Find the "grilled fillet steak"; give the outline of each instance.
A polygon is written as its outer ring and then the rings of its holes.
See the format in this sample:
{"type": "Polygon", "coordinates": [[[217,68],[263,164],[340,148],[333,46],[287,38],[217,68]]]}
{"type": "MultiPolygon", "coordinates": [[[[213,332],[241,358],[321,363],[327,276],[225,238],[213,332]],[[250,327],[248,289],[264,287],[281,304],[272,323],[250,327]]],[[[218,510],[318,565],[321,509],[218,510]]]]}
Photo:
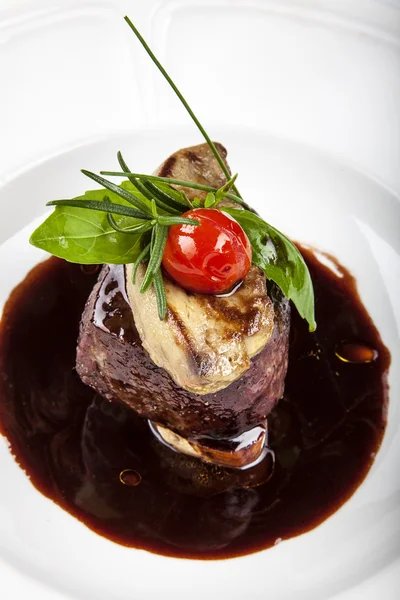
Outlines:
{"type": "MultiPolygon", "coordinates": [[[[119,400],[129,405],[140,414],[186,437],[200,436],[223,437],[232,437],[262,422],[282,395],[287,367],[290,314],[289,304],[277,289],[273,309],[273,320],[265,347],[249,361],[244,374],[229,385],[212,393],[193,393],[176,384],[165,370],[154,363],[142,344],[127,295],[124,266],[106,266],[101,271],[98,282],[89,298],[82,318],[77,355],[77,370],[83,381],[109,400],[119,400]]],[[[158,175],[219,187],[227,181],[206,143],[201,145],[180,150],[169,157],[156,171],[158,175]]],[[[205,196],[205,192],[184,188],[189,198],[205,196]]],[[[226,150],[221,144],[216,145],[226,163],[226,150]]],[[[231,203],[224,198],[223,203],[231,203]]]]}
{"type": "Polygon", "coordinates": [[[155,365],[143,347],[133,319],[132,311],[126,297],[124,267],[119,265],[105,265],[101,271],[99,279],[88,300],[82,317],[77,355],[77,371],[84,383],[89,385],[107,399],[124,402],[141,415],[172,429],[184,437],[207,436],[218,438],[233,437],[262,422],[282,395],[287,367],[290,314],[289,304],[283,297],[275,301],[275,320],[273,332],[266,346],[251,362],[251,366],[242,377],[224,389],[212,394],[200,395],[191,393],[176,385],[167,372],[155,365]]]}

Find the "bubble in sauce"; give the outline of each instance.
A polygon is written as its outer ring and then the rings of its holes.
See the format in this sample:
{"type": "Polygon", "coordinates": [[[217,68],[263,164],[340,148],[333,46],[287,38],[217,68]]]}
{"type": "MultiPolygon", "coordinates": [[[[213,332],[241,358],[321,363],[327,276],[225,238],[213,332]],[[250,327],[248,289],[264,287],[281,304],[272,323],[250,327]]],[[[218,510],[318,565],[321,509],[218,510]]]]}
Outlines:
{"type": "Polygon", "coordinates": [[[140,474],[136,471],[132,469],[126,469],[120,472],[119,478],[120,482],[127,486],[134,487],[140,484],[142,480],[142,478],[140,474]]]}
{"type": "Polygon", "coordinates": [[[364,342],[359,342],[343,341],[336,347],[335,354],[340,360],[346,363],[370,363],[376,360],[378,356],[378,351],[364,342]]]}

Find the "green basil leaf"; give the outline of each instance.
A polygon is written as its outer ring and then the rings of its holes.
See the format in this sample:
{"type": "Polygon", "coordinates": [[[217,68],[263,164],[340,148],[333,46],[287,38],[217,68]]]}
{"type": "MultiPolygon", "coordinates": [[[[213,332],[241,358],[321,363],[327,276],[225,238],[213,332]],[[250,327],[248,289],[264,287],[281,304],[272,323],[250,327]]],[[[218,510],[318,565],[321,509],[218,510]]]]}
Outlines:
{"type": "Polygon", "coordinates": [[[220,210],[228,213],[241,225],[251,242],[253,253],[253,263],[259,267],[265,272],[267,279],[274,281],[288,299],[292,300],[302,318],[308,322],[310,331],[316,330],[314,302],[314,291],[309,271],[301,254],[294,244],[280,232],[253,213],[246,210],[224,208],[220,210]]]}
{"type": "MultiPolygon", "coordinates": [[[[142,234],[135,235],[131,234],[127,235],[116,231],[108,222],[107,213],[92,210],[62,206],[57,206],[54,211],[32,234],[30,240],[31,244],[65,260],[81,264],[122,264],[133,263],[141,251],[141,241],[142,234]]],[[[119,196],[107,190],[91,190],[75,199],[102,201],[107,199],[116,203],[132,206],[119,196]]],[[[122,216],[115,219],[119,227],[126,228],[142,223],[142,221],[131,217],[122,216]]],[[[123,182],[122,187],[130,190],[132,185],[130,182],[123,182]]]]}
{"type": "Polygon", "coordinates": [[[216,196],[212,192],[208,192],[204,203],[204,207],[206,208],[210,208],[215,204],[216,200],[216,196]]]}

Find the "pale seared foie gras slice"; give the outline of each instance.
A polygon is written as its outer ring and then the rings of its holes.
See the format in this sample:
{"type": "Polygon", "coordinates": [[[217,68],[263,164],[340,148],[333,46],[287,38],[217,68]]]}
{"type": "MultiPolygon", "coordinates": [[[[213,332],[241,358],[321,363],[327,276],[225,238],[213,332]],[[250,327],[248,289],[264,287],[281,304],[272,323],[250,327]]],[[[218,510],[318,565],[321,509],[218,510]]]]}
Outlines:
{"type": "Polygon", "coordinates": [[[232,296],[220,297],[189,293],[164,275],[164,280],[168,307],[167,316],[163,322],[159,319],[155,295],[152,288],[144,295],[138,291],[145,272],[145,266],[141,265],[138,270],[135,284],[132,283],[132,265],[127,265],[126,270],[126,288],[135,323],[143,345],[155,364],[167,371],[177,385],[192,393],[201,394],[210,394],[223,389],[242,376],[249,368],[251,364],[250,359],[264,348],[271,336],[274,325],[274,311],[272,303],[267,295],[265,276],[258,267],[252,266],[246,278],[239,289],[232,296]]]}

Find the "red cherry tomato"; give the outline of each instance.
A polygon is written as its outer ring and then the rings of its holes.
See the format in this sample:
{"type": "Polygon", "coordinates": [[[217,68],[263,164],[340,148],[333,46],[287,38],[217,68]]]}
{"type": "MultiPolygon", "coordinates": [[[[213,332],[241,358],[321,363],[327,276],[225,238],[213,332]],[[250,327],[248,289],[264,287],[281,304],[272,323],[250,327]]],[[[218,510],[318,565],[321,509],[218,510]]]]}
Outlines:
{"type": "Polygon", "coordinates": [[[199,208],[187,212],[182,216],[199,220],[201,226],[185,225],[175,225],[170,227],[162,263],[169,276],[185,289],[193,292],[205,294],[219,294],[229,292],[237,282],[245,278],[251,266],[252,252],[249,240],[239,223],[226,213],[213,209],[199,208]]]}

